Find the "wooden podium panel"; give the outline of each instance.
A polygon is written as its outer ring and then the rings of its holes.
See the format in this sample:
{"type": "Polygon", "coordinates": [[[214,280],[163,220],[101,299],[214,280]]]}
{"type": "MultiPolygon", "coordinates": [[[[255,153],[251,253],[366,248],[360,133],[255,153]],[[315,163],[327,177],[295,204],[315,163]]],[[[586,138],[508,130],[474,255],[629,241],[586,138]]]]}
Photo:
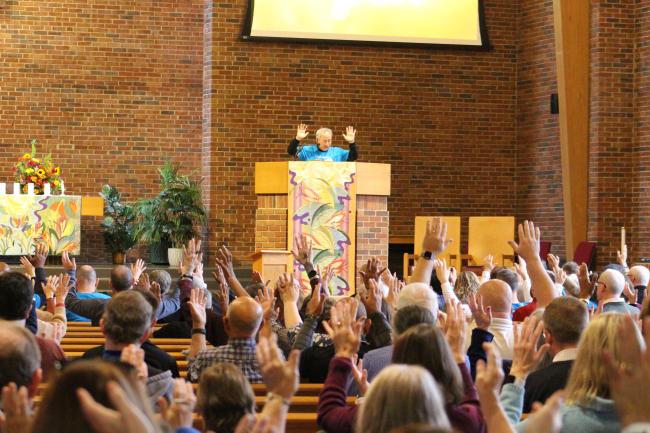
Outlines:
{"type": "Polygon", "coordinates": [[[282,250],[261,250],[253,254],[253,269],[263,275],[264,278],[271,281],[270,285],[275,285],[276,282],[279,276],[284,273],[292,273],[293,257],[290,251],[282,250]]]}

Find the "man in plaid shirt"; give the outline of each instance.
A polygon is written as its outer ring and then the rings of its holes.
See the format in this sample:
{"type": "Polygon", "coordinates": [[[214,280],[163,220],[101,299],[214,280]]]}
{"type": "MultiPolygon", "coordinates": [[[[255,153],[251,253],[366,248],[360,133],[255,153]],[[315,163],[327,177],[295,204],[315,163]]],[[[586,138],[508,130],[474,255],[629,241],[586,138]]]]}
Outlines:
{"type": "Polygon", "coordinates": [[[206,345],[205,328],[206,319],[205,306],[205,300],[201,292],[197,290],[192,290],[189,304],[193,323],[191,348],[188,357],[188,374],[191,382],[198,382],[202,371],[211,365],[220,362],[227,362],[237,365],[251,383],[262,383],[262,378],[256,356],[256,346],[255,337],[262,321],[263,312],[260,304],[250,297],[239,297],[231,303],[224,318],[224,325],[229,338],[228,345],[208,349],[206,345]]]}

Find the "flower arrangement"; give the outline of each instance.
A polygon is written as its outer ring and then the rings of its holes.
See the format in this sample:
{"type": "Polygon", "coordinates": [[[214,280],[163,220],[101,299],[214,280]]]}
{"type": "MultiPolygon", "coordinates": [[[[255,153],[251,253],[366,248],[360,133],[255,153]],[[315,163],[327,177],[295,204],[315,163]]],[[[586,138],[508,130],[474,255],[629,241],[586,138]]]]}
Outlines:
{"type": "Polygon", "coordinates": [[[34,183],[34,194],[42,194],[44,190],[44,184],[48,182],[51,186],[51,193],[60,192],[62,180],[60,167],[52,163],[51,155],[47,155],[40,159],[36,157],[36,140],[31,140],[31,153],[24,154],[19,160],[13,169],[16,181],[20,183],[23,194],[28,191],[28,183],[34,183]]]}

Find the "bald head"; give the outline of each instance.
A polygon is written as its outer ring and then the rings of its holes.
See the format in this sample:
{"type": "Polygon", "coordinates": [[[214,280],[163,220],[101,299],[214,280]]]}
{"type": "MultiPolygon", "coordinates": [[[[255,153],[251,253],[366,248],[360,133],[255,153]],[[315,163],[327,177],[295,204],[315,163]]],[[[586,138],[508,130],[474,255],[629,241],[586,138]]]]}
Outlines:
{"type": "Polygon", "coordinates": [[[246,338],[254,336],[257,332],[262,320],[263,313],[262,306],[252,298],[248,297],[239,297],[230,304],[225,318],[226,322],[226,329],[230,337],[237,338],[246,338]]]}
{"type": "Polygon", "coordinates": [[[131,289],[133,285],[133,279],[131,271],[127,266],[123,265],[118,265],[113,268],[111,272],[110,280],[111,288],[116,292],[120,292],[131,289]]]}
{"type": "Polygon", "coordinates": [[[11,270],[10,266],[6,263],[4,262],[0,262],[0,273],[8,272],[12,271],[11,270]]]}
{"type": "Polygon", "coordinates": [[[89,265],[82,265],[77,268],[77,290],[80,292],[94,292],[96,288],[97,281],[97,277],[95,269],[89,265]]]}
{"type": "Polygon", "coordinates": [[[509,285],[503,281],[495,279],[486,282],[481,285],[478,290],[478,294],[482,296],[483,303],[485,308],[491,307],[493,314],[499,314],[503,315],[507,314],[507,317],[510,317],[512,306],[512,291],[509,285]]]}
{"type": "Polygon", "coordinates": [[[650,280],[650,271],[647,267],[643,266],[634,266],[629,270],[628,275],[635,287],[638,286],[645,286],[647,287],[650,280]]]}
{"type": "Polygon", "coordinates": [[[598,300],[606,299],[609,297],[620,297],[620,296],[624,289],[625,279],[622,273],[613,269],[608,269],[601,273],[598,279],[598,300]]]}

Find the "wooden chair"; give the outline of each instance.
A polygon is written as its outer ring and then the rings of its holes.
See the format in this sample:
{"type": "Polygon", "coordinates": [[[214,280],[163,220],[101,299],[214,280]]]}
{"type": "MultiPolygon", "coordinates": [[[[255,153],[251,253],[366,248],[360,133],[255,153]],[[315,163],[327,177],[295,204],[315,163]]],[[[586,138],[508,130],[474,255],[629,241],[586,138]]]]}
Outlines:
{"type": "Polygon", "coordinates": [[[484,259],[488,254],[492,254],[496,263],[505,266],[507,260],[514,265],[514,254],[507,241],[514,239],[515,217],[469,217],[468,244],[468,252],[467,259],[472,266],[482,266],[484,263],[484,259]]]}

